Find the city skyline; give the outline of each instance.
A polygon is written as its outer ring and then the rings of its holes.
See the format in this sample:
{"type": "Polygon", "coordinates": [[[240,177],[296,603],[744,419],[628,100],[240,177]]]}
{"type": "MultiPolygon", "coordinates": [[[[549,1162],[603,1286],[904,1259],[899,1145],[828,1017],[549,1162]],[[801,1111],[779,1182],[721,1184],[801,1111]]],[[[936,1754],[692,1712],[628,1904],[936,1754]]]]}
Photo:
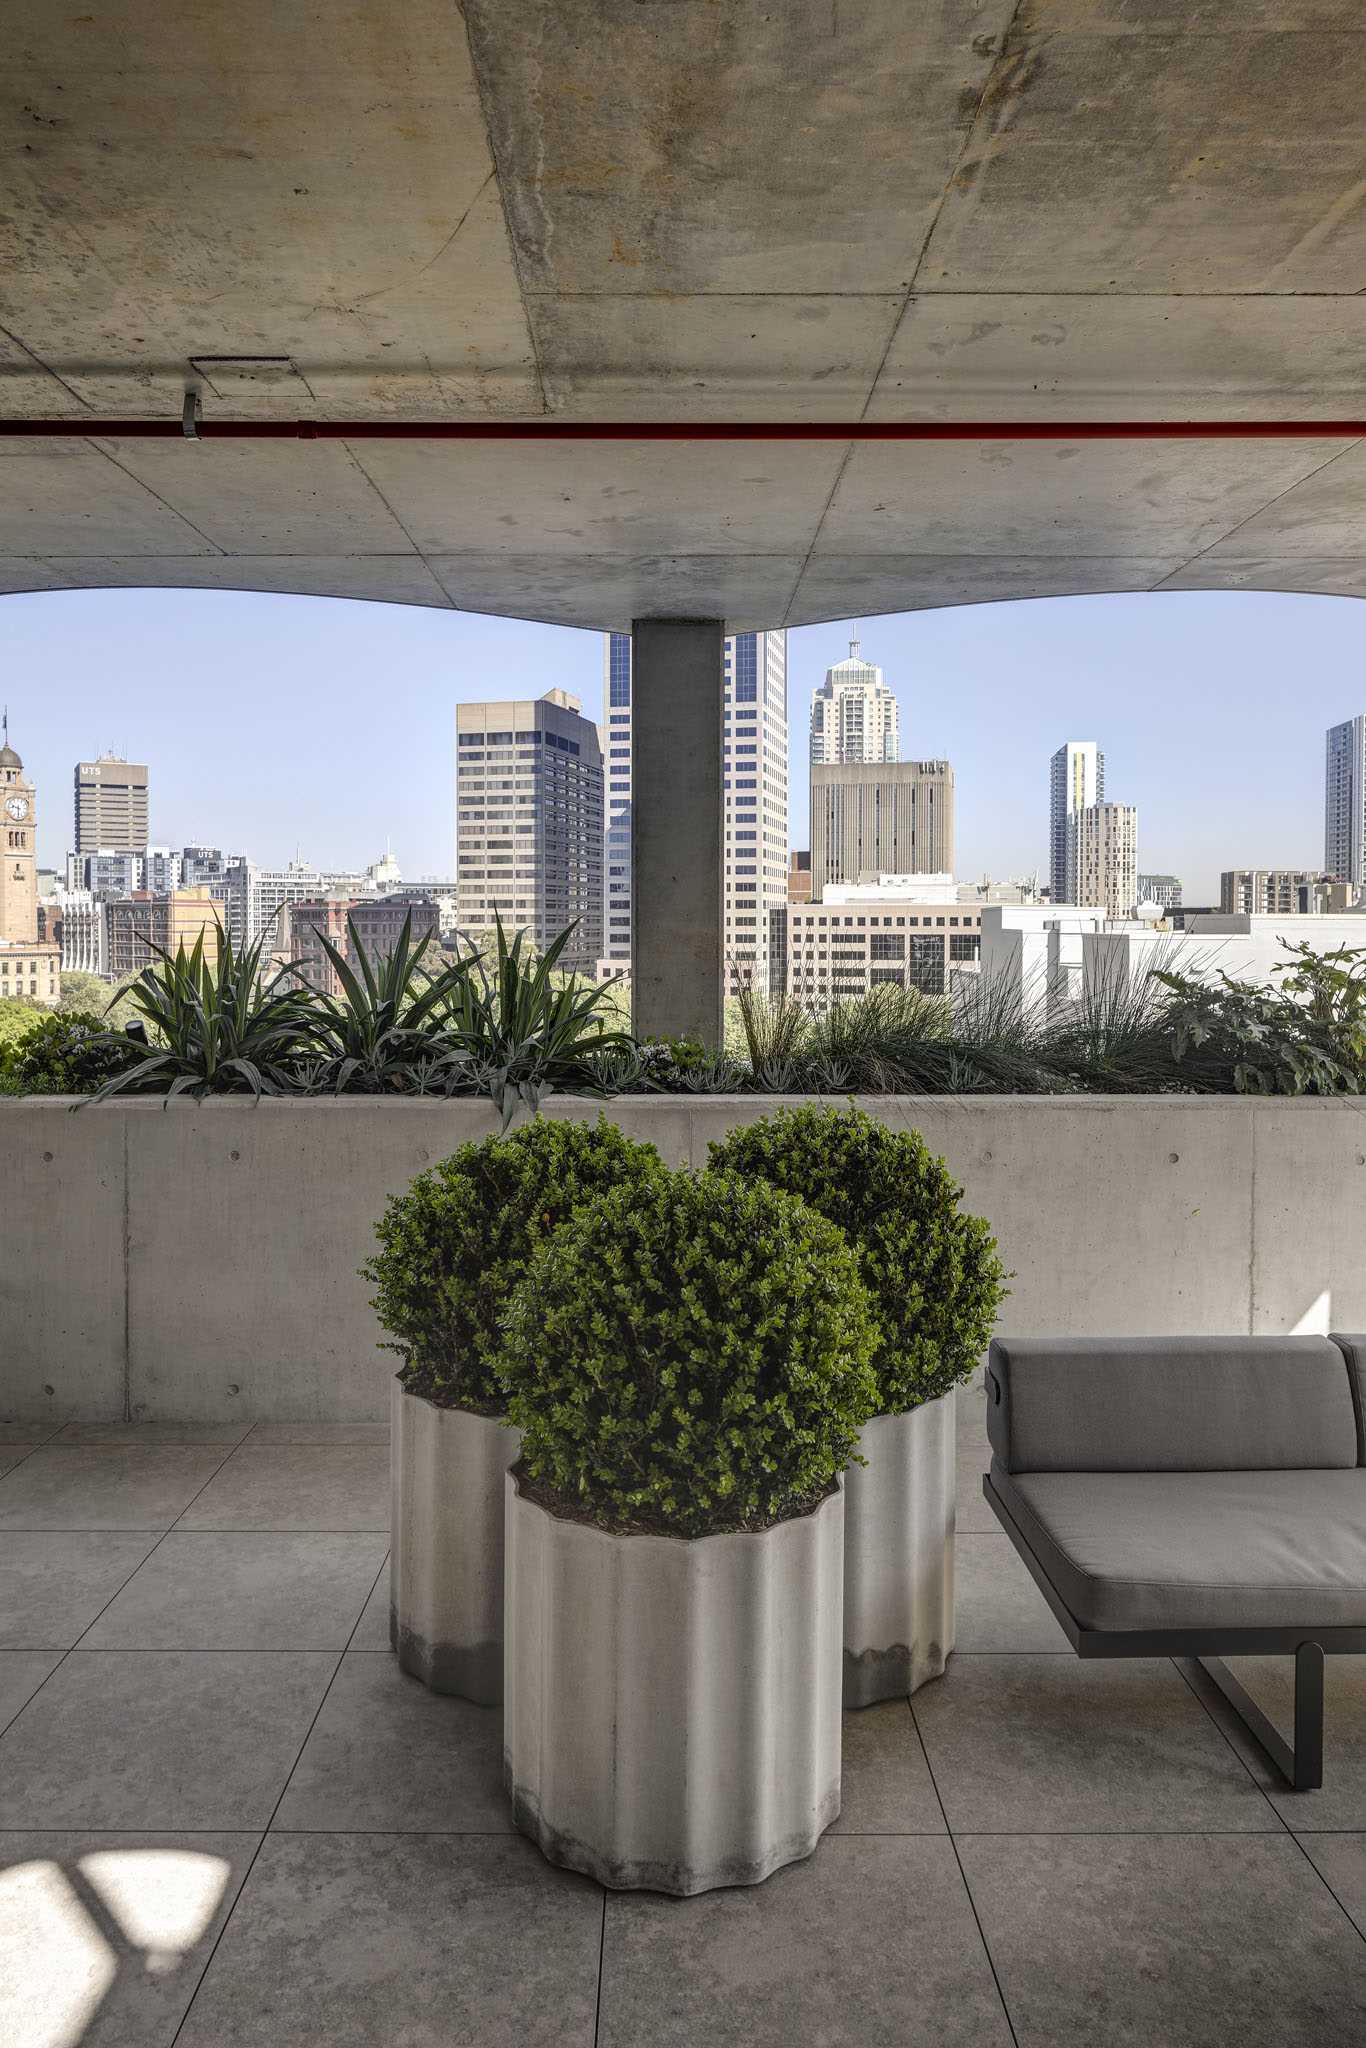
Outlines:
{"type": "MultiPolygon", "coordinates": [[[[76,760],[94,758],[111,743],[151,769],[153,844],[214,843],[276,866],[299,854],[321,866],[365,867],[391,838],[406,879],[446,875],[450,842],[450,767],[458,702],[568,688],[603,725],[601,635],[490,617],[330,600],[168,590],[25,594],[5,601],[4,684],[14,738],[46,791],[69,790],[76,760]]],[[[855,630],[899,699],[903,757],[947,756],[956,767],[959,875],[1048,872],[1047,814],[1038,794],[1048,761],[1066,731],[1084,731],[1125,764],[1123,793],[1142,813],[1142,864],[1183,878],[1187,902],[1217,900],[1219,873],[1233,865],[1312,869],[1322,860],[1324,732],[1362,711],[1366,620],[1349,599],[1243,593],[1188,593],[1134,597],[1058,599],[864,618],[855,630]],[[1244,715],[1234,724],[1219,712],[1230,670],[1237,673],[1244,715]]],[[[800,705],[848,650],[849,621],[788,632],[789,694],[800,705]]],[[[790,731],[790,844],[807,846],[807,733],[800,718],[790,731]]],[[[69,837],[69,807],[50,796],[39,819],[39,861],[61,869],[69,837]]]]}

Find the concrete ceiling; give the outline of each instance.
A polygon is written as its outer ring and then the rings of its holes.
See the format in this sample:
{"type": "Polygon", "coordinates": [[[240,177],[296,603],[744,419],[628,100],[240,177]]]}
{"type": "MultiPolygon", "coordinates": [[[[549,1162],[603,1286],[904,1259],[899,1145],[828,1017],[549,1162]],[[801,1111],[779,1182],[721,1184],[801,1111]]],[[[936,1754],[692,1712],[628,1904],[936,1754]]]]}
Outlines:
{"type": "Polygon", "coordinates": [[[302,591],[455,606],[603,628],[643,613],[725,615],[737,628],[997,598],[1112,590],[1256,587],[1366,594],[1366,444],[1334,434],[1280,441],[1090,442],[1066,434],[1079,419],[1341,420],[1366,416],[1366,21],[1360,0],[642,0],[464,0],[280,0],[242,11],[213,0],[91,0],[88,12],[0,0],[0,414],[12,418],[175,417],[191,384],[208,418],[700,420],[1031,420],[1057,425],[1057,439],[1026,443],[496,443],[0,439],[0,591],[139,584],[302,591]]]}

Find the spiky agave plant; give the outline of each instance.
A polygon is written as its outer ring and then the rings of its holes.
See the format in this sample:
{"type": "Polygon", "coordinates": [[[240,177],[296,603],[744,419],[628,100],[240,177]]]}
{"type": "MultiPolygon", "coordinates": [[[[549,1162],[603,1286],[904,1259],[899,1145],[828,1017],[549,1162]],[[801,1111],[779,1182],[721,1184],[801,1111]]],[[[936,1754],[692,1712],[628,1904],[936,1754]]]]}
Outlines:
{"type": "MultiPolygon", "coordinates": [[[[433,971],[424,962],[425,944],[412,945],[412,912],[408,912],[392,953],[370,956],[352,919],[348,918],[349,956],[321,931],[316,934],[337,978],[339,994],[308,990],[313,1055],[309,1077],[311,1088],[334,1092],[381,1092],[452,1093],[461,1086],[461,1063],[449,1026],[475,962],[466,955],[433,971]]],[[[303,982],[306,971],[295,962],[286,971],[303,982]]]]}
{"type": "Polygon", "coordinates": [[[158,958],[142,970],[124,994],[133,1005],[145,1043],[127,1029],[102,1034],[101,1044],[127,1051],[131,1046],[144,1053],[137,1063],[113,1075],[88,1099],[94,1103],[119,1093],[201,1096],[221,1092],[249,1092],[255,1097],[284,1093],[290,1085],[289,1060],[310,1042],[310,997],[286,985],[287,969],[262,981],[263,938],[239,951],[220,926],[212,959],[202,930],[188,953],[182,941],[173,956],[147,939],[158,958]]]}
{"type": "Polygon", "coordinates": [[[501,920],[495,913],[495,954],[490,964],[480,954],[469,958],[467,973],[447,991],[443,1022],[452,1057],[477,1088],[498,1104],[505,1129],[520,1102],[534,1109],[547,1088],[597,1095],[604,1093],[603,1055],[628,1052],[636,1045],[630,1033],[608,1023],[601,1013],[602,992],[622,977],[598,985],[557,969],[575,927],[570,924],[538,955],[520,929],[509,942],[501,920]]]}

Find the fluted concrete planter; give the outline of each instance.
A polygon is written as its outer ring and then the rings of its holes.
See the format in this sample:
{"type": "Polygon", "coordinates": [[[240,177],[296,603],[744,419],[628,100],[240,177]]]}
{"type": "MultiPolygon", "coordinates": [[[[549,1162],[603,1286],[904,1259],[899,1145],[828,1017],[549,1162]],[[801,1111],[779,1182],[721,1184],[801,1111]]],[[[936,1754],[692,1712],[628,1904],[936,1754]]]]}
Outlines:
{"type": "Polygon", "coordinates": [[[391,1400],[391,1489],[390,1638],[402,1668],[435,1690],[490,1706],[502,1700],[503,1624],[504,1483],[507,1466],[520,1455],[520,1433],[502,1422],[461,1409],[441,1407],[408,1391],[395,1379],[391,1400]]]}
{"type": "Polygon", "coordinates": [[[906,1414],[878,1417],[866,1424],[858,1445],[867,1465],[850,1464],[845,1475],[845,1519],[843,1700],[848,1708],[906,1695],[943,1673],[954,1641],[953,1539],[955,1506],[955,1395],[954,1390],[906,1414]]]}
{"type": "Polygon", "coordinates": [[[843,1498],[837,1491],[810,1513],[755,1534],[723,1534],[690,1540],[648,1535],[616,1535],[553,1515],[526,1497],[514,1472],[508,1473],[505,1758],[515,1823],[556,1863],[588,1874],[607,1886],[692,1895],[715,1887],[759,1883],[777,1868],[807,1856],[840,1810],[840,1634],[843,1498]]]}

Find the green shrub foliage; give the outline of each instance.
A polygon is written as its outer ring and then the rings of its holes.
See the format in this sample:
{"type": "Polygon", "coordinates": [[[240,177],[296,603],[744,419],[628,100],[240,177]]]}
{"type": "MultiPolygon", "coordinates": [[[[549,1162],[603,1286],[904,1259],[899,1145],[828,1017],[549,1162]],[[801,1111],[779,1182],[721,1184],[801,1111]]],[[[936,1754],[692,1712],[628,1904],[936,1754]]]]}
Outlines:
{"type": "Polygon", "coordinates": [[[559,1504],[613,1529],[656,1529],[681,1536],[762,1527],[814,1505],[842,1470],[877,1396],[870,1364],[875,1336],[867,1295],[844,1235],[793,1196],[731,1174],[665,1172],[645,1185],[619,1188],[595,1201],[556,1236],[511,1299],[503,1361],[511,1419],[522,1428],[525,1471],[559,1504]]]}
{"type": "Polygon", "coordinates": [[[71,1011],[43,1014],[0,1058],[0,1068],[16,1094],[88,1094],[137,1063],[142,1055],[137,1045],[113,1042],[102,1017],[92,1013],[71,1011]]]}
{"type": "Polygon", "coordinates": [[[858,1258],[880,1333],[873,1363],[879,1386],[877,1412],[901,1413],[938,1396],[970,1374],[989,1341],[1004,1291],[1004,1272],[986,1221],[959,1209],[962,1190],[916,1132],[893,1132],[856,1109],[806,1107],[759,1120],[710,1147],[712,1169],[728,1169],[796,1193],[844,1231],[858,1258]]]}
{"type": "Polygon", "coordinates": [[[507,1405],[493,1366],[500,1342],[499,1322],[511,1291],[543,1246],[574,1211],[609,1188],[620,1188],[629,1201],[640,1184],[665,1170],[655,1147],[632,1141],[601,1117],[595,1124],[537,1119],[508,1135],[465,1145],[393,1199],[376,1227],[380,1250],[362,1270],[377,1288],[372,1304],[404,1363],[399,1376],[408,1389],[439,1403],[498,1415],[507,1405]]]}

